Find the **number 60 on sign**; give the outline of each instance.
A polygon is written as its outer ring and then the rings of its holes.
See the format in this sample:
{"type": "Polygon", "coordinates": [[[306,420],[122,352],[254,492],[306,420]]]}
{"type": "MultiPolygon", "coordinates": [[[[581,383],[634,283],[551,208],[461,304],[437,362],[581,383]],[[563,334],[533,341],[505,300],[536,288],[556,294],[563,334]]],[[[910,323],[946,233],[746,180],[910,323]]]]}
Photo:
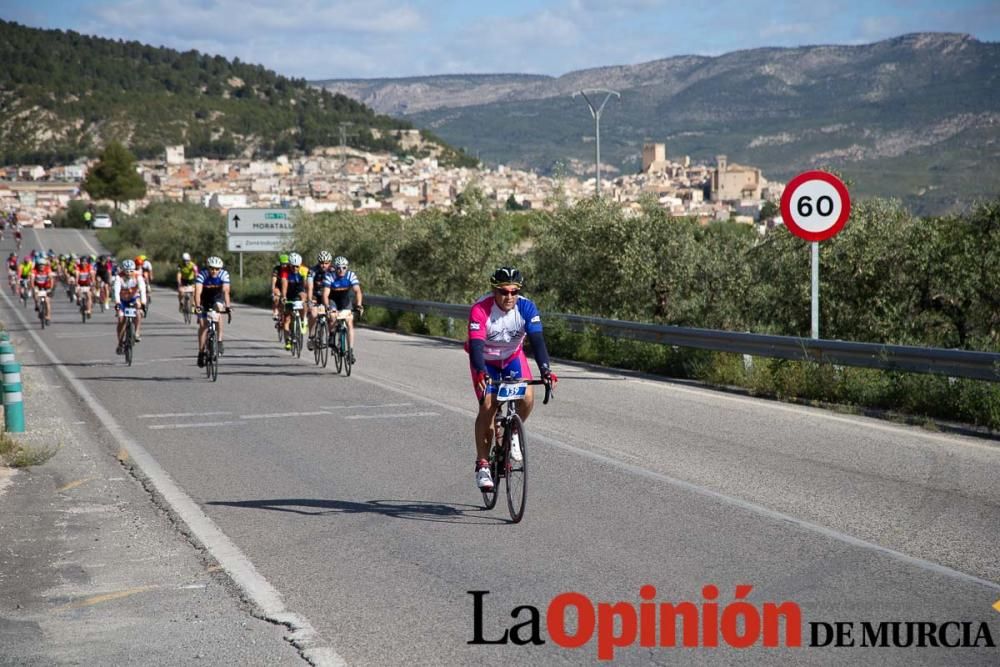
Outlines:
{"type": "Polygon", "coordinates": [[[847,189],[841,180],[831,174],[821,171],[809,171],[796,176],[787,184],[781,199],[781,212],[783,221],[789,231],[805,240],[816,242],[826,240],[838,233],[845,226],[850,214],[850,201],[847,189]]]}

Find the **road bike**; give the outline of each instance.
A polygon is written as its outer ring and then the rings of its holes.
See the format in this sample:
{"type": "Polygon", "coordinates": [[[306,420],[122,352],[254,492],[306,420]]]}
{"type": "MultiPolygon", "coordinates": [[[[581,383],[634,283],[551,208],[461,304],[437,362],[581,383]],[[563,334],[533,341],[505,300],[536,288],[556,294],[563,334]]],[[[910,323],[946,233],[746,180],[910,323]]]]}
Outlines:
{"type": "Polygon", "coordinates": [[[21,277],[19,288],[20,297],[22,302],[22,307],[26,307],[29,297],[31,296],[30,291],[29,283],[27,279],[21,277]]]}
{"type": "Polygon", "coordinates": [[[291,344],[291,355],[300,358],[304,342],[304,336],[303,331],[306,327],[303,324],[302,314],[303,314],[303,300],[290,301],[291,317],[289,336],[291,344]]]}
{"type": "Polygon", "coordinates": [[[133,361],[136,330],[136,320],[138,316],[138,309],[134,304],[130,304],[123,307],[123,314],[125,321],[124,335],[121,344],[127,365],[131,366],[133,361]]]}
{"type": "Polygon", "coordinates": [[[186,324],[190,324],[192,320],[193,300],[194,286],[190,285],[179,287],[181,294],[181,308],[185,325],[186,324]]]}
{"type": "Polygon", "coordinates": [[[36,293],[38,297],[38,311],[41,327],[43,330],[48,322],[49,324],[49,315],[48,311],[49,307],[47,295],[48,295],[48,291],[44,289],[36,289],[36,293]]]}
{"type": "Polygon", "coordinates": [[[100,304],[101,312],[105,312],[109,305],[109,295],[110,287],[108,283],[103,280],[99,280],[100,286],[98,296],[98,300],[100,304]]]}
{"type": "Polygon", "coordinates": [[[350,376],[353,365],[355,361],[353,349],[350,343],[349,331],[347,321],[353,319],[353,310],[338,310],[335,314],[336,323],[330,344],[333,350],[336,372],[340,373],[342,369],[346,376],[350,376]]]}
{"type": "Polygon", "coordinates": [[[87,302],[90,295],[90,286],[79,286],[78,289],[79,293],[78,298],[79,308],[81,316],[82,322],[86,323],[91,316],[87,311],[87,302]]]}
{"type": "Polygon", "coordinates": [[[227,309],[223,303],[218,302],[204,314],[208,322],[205,349],[205,368],[207,377],[213,382],[217,381],[220,350],[221,343],[218,339],[218,326],[222,313],[227,314],[228,322],[231,322],[231,310],[227,309]]]}
{"type": "Polygon", "coordinates": [[[526,396],[528,385],[545,385],[543,404],[547,404],[553,395],[551,383],[544,380],[524,380],[509,377],[501,380],[497,388],[496,399],[501,404],[496,416],[493,430],[495,434],[489,454],[489,466],[494,485],[491,491],[481,490],[486,509],[491,509],[496,505],[501,479],[504,480],[508,508],[512,522],[517,524],[523,518],[527,496],[528,462],[526,433],[523,422],[516,411],[516,404],[526,396]],[[512,441],[516,441],[520,449],[521,459],[516,462],[510,453],[512,441]]]}
{"type": "Polygon", "coordinates": [[[316,364],[326,368],[328,363],[330,350],[329,345],[329,338],[330,334],[326,307],[320,304],[316,306],[316,314],[314,326],[313,352],[316,364]]]}

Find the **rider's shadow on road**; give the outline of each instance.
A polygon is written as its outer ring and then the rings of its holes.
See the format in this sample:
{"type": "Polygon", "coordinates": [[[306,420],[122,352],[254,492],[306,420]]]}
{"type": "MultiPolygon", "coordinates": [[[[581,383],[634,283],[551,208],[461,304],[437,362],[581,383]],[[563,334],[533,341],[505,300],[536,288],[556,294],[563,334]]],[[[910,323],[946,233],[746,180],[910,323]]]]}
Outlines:
{"type": "Polygon", "coordinates": [[[348,514],[373,513],[397,518],[424,521],[471,524],[498,524],[507,523],[503,518],[484,516],[482,507],[473,505],[436,503],[410,500],[373,500],[361,502],[336,500],[304,499],[281,499],[234,501],[208,501],[207,505],[270,510],[312,516],[343,513],[348,514]]]}

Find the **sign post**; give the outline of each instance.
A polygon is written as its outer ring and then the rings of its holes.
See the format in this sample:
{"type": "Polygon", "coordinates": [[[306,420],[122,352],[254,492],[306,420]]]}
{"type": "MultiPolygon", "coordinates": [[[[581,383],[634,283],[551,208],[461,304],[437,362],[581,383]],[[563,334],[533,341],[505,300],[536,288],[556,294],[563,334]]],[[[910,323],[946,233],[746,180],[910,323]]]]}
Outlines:
{"type": "Polygon", "coordinates": [[[819,339],[819,242],[833,237],[845,226],[850,214],[850,198],[846,187],[842,181],[830,173],[815,170],[799,174],[788,183],[781,197],[781,211],[783,222],[790,232],[803,239],[811,242],[812,269],[811,274],[811,338],[819,339]]]}

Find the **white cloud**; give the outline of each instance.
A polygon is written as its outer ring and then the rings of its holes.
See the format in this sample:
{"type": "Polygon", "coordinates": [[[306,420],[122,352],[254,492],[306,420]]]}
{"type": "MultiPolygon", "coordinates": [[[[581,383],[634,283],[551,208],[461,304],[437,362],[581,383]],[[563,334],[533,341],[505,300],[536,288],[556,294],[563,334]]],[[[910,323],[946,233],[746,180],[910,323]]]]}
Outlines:
{"type": "Polygon", "coordinates": [[[859,37],[864,42],[881,40],[888,37],[895,36],[905,31],[899,18],[894,16],[869,16],[861,19],[859,25],[859,37]]]}
{"type": "Polygon", "coordinates": [[[147,32],[184,38],[212,38],[226,43],[276,32],[284,32],[287,39],[296,33],[395,33],[424,29],[424,18],[411,6],[384,0],[340,0],[333,2],[311,0],[287,4],[264,0],[126,0],[97,5],[92,10],[99,25],[108,30],[142,33],[147,32]]]}
{"type": "Polygon", "coordinates": [[[812,23],[799,22],[794,23],[770,23],[763,26],[757,31],[760,38],[767,40],[773,38],[777,38],[809,36],[815,34],[815,27],[812,23]]]}

